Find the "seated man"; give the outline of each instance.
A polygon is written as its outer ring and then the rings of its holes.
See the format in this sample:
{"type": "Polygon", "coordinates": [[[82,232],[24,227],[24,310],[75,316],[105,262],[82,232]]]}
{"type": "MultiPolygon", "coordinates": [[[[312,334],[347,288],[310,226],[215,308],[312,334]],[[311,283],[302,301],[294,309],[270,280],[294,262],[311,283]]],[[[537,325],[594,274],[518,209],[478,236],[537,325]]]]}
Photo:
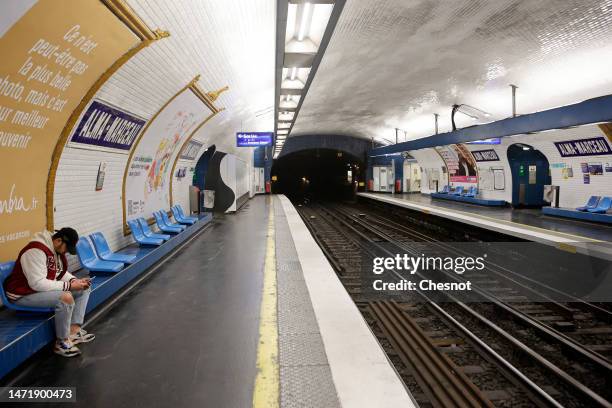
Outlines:
{"type": "Polygon", "coordinates": [[[11,274],[5,281],[5,290],[8,298],[17,305],[28,307],[55,307],[55,327],[57,339],[54,348],[54,352],[65,357],[72,357],[80,354],[80,350],[74,345],[92,341],[96,336],[81,329],[90,292],[91,283],[89,278],[79,280],[67,271],[67,261],[65,253],[75,254],[78,234],[73,228],[63,228],[52,235],[48,230],[35,234],[34,239],[21,250],[11,274]]]}

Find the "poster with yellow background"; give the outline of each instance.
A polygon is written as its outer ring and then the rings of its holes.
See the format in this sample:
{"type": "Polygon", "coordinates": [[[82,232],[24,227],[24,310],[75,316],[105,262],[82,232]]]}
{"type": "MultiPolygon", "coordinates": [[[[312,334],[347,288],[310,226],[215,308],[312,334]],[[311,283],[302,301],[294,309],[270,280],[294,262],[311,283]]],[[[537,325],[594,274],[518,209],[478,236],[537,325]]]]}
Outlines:
{"type": "Polygon", "coordinates": [[[0,125],[0,262],[16,259],[19,250],[36,232],[46,228],[46,184],[54,149],[70,115],[93,84],[116,60],[140,41],[100,0],[39,0],[0,35],[0,125]]]}

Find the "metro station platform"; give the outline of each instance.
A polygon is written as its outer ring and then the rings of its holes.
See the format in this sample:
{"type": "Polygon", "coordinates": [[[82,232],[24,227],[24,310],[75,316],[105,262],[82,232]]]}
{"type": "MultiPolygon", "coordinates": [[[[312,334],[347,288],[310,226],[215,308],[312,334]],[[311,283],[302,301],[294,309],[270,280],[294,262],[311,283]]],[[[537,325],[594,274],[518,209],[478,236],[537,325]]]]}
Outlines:
{"type": "Polygon", "coordinates": [[[543,215],[541,211],[536,209],[515,209],[508,207],[486,207],[464,203],[439,200],[434,200],[426,194],[395,194],[373,193],[358,193],[359,197],[370,199],[459,222],[519,238],[554,246],[572,252],[578,252],[608,259],[612,259],[612,227],[574,220],[550,217],[543,215]]]}
{"type": "Polygon", "coordinates": [[[95,342],[80,345],[83,355],[72,359],[59,358],[47,347],[2,380],[4,386],[76,387],[77,405],[125,407],[137,406],[276,407],[411,407],[416,405],[369,328],[291,203],[283,196],[256,196],[235,214],[216,216],[212,224],[147,278],[85,327],[97,336],[95,342]]]}

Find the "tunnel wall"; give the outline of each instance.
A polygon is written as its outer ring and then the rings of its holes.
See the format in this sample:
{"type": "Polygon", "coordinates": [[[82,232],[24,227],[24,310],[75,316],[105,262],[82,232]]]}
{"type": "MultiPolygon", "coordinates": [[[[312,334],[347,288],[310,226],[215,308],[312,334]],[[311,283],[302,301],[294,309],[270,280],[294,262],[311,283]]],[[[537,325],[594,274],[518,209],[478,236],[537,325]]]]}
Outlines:
{"type": "MultiPolygon", "coordinates": [[[[127,234],[124,215],[125,178],[129,177],[130,157],[136,154],[136,147],[159,142],[160,135],[174,142],[170,129],[173,122],[162,117],[164,108],[173,106],[173,99],[181,92],[193,92],[206,108],[194,111],[194,124],[181,132],[166,161],[166,174],[161,187],[168,203],[161,206],[168,210],[170,201],[188,207],[188,192],[192,177],[190,171],[206,147],[213,144],[252,167],[252,148],[236,148],[232,122],[223,109],[226,93],[214,103],[204,91],[213,91],[226,85],[221,75],[211,76],[193,61],[189,50],[184,45],[185,32],[163,34],[163,27],[176,27],[169,13],[152,12],[139,2],[120,2],[127,15],[114,14],[99,0],[68,2],[64,0],[40,0],[32,6],[32,2],[14,2],[0,6],[1,12],[7,16],[0,24],[0,50],[3,56],[19,63],[16,67],[4,63],[0,69],[0,79],[23,77],[19,72],[37,39],[44,38],[65,48],[89,65],[82,75],[72,74],[72,83],[63,91],[32,80],[25,89],[46,90],[50,96],[61,96],[67,100],[61,112],[50,112],[38,107],[39,114],[50,117],[43,130],[25,126],[12,126],[12,116],[0,121],[0,157],[3,176],[0,181],[0,262],[14,260],[19,250],[36,231],[72,226],[82,235],[97,231],[103,231],[114,251],[132,242],[131,236],[127,234]],[[141,127],[121,145],[105,143],[111,131],[93,133],[89,140],[73,138],[79,128],[85,126],[88,112],[94,102],[118,112],[116,117],[141,123],[141,127]],[[91,35],[97,46],[92,54],[88,54],[71,45],[63,36],[77,24],[84,37],[91,35]],[[32,136],[26,148],[16,148],[6,141],[6,134],[27,133],[32,136]],[[203,146],[193,159],[178,159],[179,154],[188,146],[188,139],[199,141],[203,146]],[[186,177],[176,178],[177,169],[186,169],[186,177]],[[146,127],[154,124],[158,130],[147,133],[146,127]],[[105,176],[100,189],[97,184],[100,174],[105,176]],[[36,209],[28,208],[34,200],[38,204],[36,209]],[[134,18],[141,23],[133,25],[134,18]]],[[[21,105],[0,95],[0,106],[31,111],[37,105],[21,105]]],[[[43,57],[34,55],[32,70],[46,61],[43,57]]],[[[64,72],[64,67],[48,64],[54,73],[64,72]]],[[[105,126],[99,115],[90,122],[98,126],[105,126]]],[[[71,270],[79,266],[74,257],[70,257],[71,270]]],[[[218,47],[211,41],[201,46],[211,48],[218,47]]],[[[144,184],[133,188],[144,189],[144,184]]]]}
{"type": "Polygon", "coordinates": [[[367,153],[368,149],[372,148],[372,142],[366,139],[343,135],[298,135],[287,138],[282,150],[279,155],[279,158],[292,153],[304,150],[315,149],[328,149],[346,152],[361,160],[366,161],[367,153]]]}

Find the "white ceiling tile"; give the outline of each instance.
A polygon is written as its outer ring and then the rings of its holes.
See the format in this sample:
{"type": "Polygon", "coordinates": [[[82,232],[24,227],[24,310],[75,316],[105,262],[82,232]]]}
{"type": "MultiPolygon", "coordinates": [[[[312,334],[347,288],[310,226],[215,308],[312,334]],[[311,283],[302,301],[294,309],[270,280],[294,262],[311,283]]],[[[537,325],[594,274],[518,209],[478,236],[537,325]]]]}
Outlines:
{"type": "MultiPolygon", "coordinates": [[[[542,110],[612,93],[612,70],[609,66],[612,59],[612,0],[525,0],[517,1],[462,0],[446,1],[416,0],[348,0],[344,8],[318,70],[305,97],[291,134],[335,133],[395,140],[395,128],[405,129],[409,140],[434,133],[434,113],[439,113],[440,132],[451,130],[450,118],[451,104],[466,103],[491,113],[490,121],[511,116],[511,84],[518,85],[518,113],[526,113],[542,110]]],[[[464,115],[457,115],[459,127],[473,125],[474,121],[464,115]]]]}

